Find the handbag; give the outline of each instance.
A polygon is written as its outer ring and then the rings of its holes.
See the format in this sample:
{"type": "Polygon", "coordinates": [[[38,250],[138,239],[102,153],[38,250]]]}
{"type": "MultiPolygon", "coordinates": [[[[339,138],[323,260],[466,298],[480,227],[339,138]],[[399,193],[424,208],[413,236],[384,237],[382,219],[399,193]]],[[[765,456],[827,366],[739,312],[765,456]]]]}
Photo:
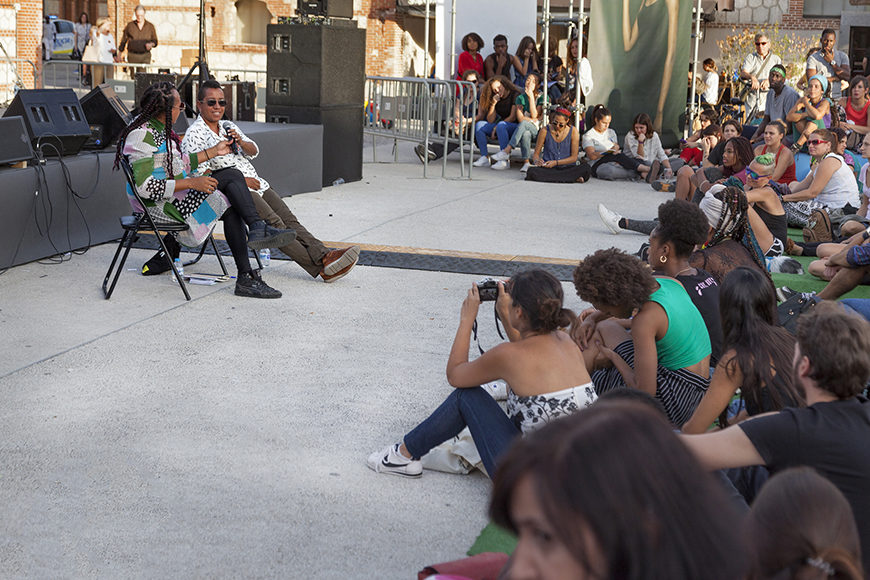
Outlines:
{"type": "Polygon", "coordinates": [[[796,333],[798,318],[805,313],[813,309],[821,300],[813,295],[807,295],[803,293],[796,293],[777,307],[777,313],[780,325],[793,335],[796,333]]]}
{"type": "Polygon", "coordinates": [[[87,44],[82,54],[81,60],[89,62],[99,62],[99,54],[97,48],[92,44],[87,44]]]}

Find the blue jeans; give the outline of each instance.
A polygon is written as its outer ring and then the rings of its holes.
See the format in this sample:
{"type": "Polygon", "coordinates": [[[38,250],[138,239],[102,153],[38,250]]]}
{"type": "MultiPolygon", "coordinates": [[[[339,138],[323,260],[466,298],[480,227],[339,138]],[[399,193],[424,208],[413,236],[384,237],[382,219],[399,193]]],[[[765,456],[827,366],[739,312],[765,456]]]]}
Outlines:
{"type": "Polygon", "coordinates": [[[499,458],[509,447],[514,438],[520,435],[520,431],[491,396],[480,387],[455,389],[439,407],[426,419],[404,437],[404,444],[413,458],[420,458],[438,445],[456,436],[467,426],[470,430],[477,449],[488,474],[492,479],[499,458]]]}
{"type": "Polygon", "coordinates": [[[510,142],[511,137],[516,131],[519,125],[517,123],[502,121],[496,125],[496,132],[500,149],[505,149],[510,142]]]}
{"type": "Polygon", "coordinates": [[[532,140],[537,138],[538,132],[538,127],[532,122],[527,120],[523,120],[514,132],[509,144],[513,148],[520,147],[523,160],[529,160],[531,153],[531,144],[532,140]]]}
{"type": "Polygon", "coordinates": [[[844,299],[839,302],[845,307],[847,311],[852,311],[860,315],[867,320],[870,321],[870,299],[844,299]]]}
{"type": "Polygon", "coordinates": [[[483,121],[477,121],[475,125],[475,142],[482,155],[488,155],[488,139],[492,132],[496,127],[498,123],[491,123],[481,120],[483,121]]]}

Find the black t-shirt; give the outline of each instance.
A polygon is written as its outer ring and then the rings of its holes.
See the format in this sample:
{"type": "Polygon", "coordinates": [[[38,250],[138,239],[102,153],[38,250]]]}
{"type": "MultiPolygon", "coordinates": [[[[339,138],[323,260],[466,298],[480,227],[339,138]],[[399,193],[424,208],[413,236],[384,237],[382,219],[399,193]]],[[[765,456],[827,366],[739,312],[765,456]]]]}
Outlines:
{"type": "Polygon", "coordinates": [[[804,408],[785,408],[777,414],[743,422],[738,425],[751,441],[771,471],[775,472],[794,466],[811,466],[831,481],[844,495],[851,505],[858,529],[865,569],[870,569],[870,443],[870,403],[864,396],[845,400],[820,403],[804,408]]]}
{"type": "Polygon", "coordinates": [[[719,306],[719,286],[711,274],[701,269],[697,269],[697,273],[693,275],[688,274],[675,276],[680,281],[689,295],[693,303],[701,314],[708,331],[712,349],[710,361],[710,366],[715,366],[721,355],[723,336],[719,306]]]}
{"type": "Polygon", "coordinates": [[[725,146],[726,140],[720,140],[720,142],[709,152],[708,157],[708,162],[715,166],[721,166],[723,162],[723,154],[725,146]]]}
{"type": "Polygon", "coordinates": [[[499,120],[504,120],[509,117],[517,96],[517,93],[510,91],[508,95],[498,101],[495,106],[495,111],[499,118],[499,120]]]}

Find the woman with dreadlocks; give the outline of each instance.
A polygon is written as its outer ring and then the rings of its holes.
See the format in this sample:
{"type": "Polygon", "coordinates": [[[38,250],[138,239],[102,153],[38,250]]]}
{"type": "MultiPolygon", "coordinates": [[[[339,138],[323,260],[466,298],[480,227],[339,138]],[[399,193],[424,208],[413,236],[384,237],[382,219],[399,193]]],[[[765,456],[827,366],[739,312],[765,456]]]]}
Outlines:
{"type": "Polygon", "coordinates": [[[710,232],[705,245],[691,255],[689,261],[691,266],[705,270],[713,275],[720,285],[727,274],[736,268],[742,266],[759,269],[770,280],[765,263],[765,255],[749,223],[748,214],[750,210],[745,193],[737,187],[718,184],[710,188],[701,200],[699,206],[704,213],[710,226],[710,232]]]}
{"type": "Polygon", "coordinates": [[[218,180],[212,177],[187,177],[200,161],[231,153],[229,141],[189,156],[181,153],[179,137],[171,130],[183,106],[179,94],[172,83],[160,82],[148,88],[141,97],[138,115],[119,135],[115,166],[116,170],[123,157],[132,167],[138,194],[145,200],[145,208],[140,207],[131,190],[127,192],[134,212],[147,211],[158,225],[185,222],[192,227],[177,238],[170,236],[165,237],[170,256],[158,254],[143,269],[143,274],[150,275],[168,270],[170,260],[178,257],[180,250],[179,241],[189,246],[199,245],[206,239],[218,219],[224,220],[224,233],[238,270],[235,295],[260,298],[280,298],[281,293],[267,285],[250,265],[247,248],[258,249],[281,246],[294,241],[294,230],[279,230],[265,224],[257,214],[242,174],[238,172],[237,179],[223,178],[218,192],[218,180]]]}

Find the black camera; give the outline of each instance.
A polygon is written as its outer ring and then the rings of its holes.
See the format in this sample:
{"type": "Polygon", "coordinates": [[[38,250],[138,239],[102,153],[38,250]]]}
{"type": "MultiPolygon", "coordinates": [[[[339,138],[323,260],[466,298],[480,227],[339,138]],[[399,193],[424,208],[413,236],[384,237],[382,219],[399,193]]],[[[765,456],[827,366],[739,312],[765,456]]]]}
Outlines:
{"type": "Polygon", "coordinates": [[[477,286],[481,302],[486,301],[495,301],[498,297],[498,281],[488,278],[477,283],[477,286]]]}

